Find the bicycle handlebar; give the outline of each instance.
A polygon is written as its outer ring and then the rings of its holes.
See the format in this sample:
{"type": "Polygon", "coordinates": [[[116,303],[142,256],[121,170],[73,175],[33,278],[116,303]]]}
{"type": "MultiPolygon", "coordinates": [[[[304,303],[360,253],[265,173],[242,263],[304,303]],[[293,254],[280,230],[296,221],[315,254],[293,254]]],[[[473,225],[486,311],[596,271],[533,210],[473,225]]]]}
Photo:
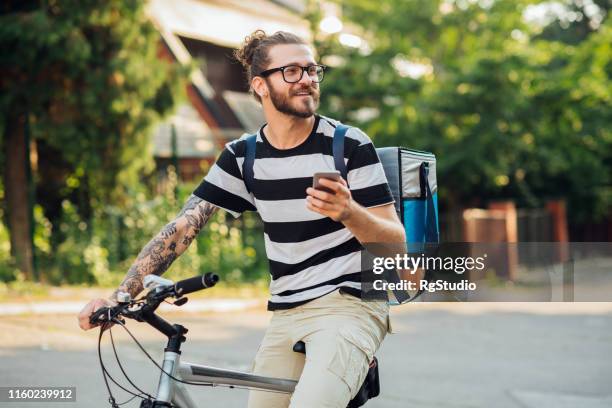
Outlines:
{"type": "MultiPolygon", "coordinates": [[[[111,307],[102,307],[95,311],[90,317],[90,323],[97,325],[113,321],[113,320],[122,316],[146,322],[164,333],[164,334],[169,335],[171,327],[165,321],[154,314],[159,304],[169,297],[174,297],[178,299],[187,294],[212,287],[217,283],[219,279],[218,275],[209,272],[202,276],[198,276],[177,282],[175,285],[165,288],[158,292],[151,292],[142,300],[123,302],[111,307]],[[134,305],[141,305],[141,308],[129,309],[134,305]]],[[[174,303],[179,306],[185,303],[174,303]]]]}

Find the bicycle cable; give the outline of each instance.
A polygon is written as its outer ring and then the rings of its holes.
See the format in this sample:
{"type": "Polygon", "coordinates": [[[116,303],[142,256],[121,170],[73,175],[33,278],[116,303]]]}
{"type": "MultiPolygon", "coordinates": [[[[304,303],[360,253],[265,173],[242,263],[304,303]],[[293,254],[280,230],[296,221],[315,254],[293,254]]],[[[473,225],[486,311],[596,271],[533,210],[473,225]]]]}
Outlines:
{"type": "MultiPolygon", "coordinates": [[[[116,386],[122,389],[122,390],[135,397],[141,397],[141,394],[136,394],[133,392],[129,390],[117,382],[112,376],[104,364],[102,360],[101,362],[102,370],[103,370],[103,374],[107,376],[116,386]]],[[[109,388],[111,387],[106,387],[109,388]]]]}
{"type": "Polygon", "coordinates": [[[132,393],[124,388],[119,384],[115,381],[106,368],[103,362],[101,354],[101,340],[103,331],[101,327],[98,343],[98,355],[103,377],[109,396],[108,402],[110,403],[113,408],[118,408],[138,396],[132,393]],[[127,392],[133,395],[131,398],[123,403],[117,403],[115,398],[111,390],[110,386],[108,382],[109,377],[113,383],[127,392]]]}
{"type": "MultiPolygon", "coordinates": [[[[102,358],[101,347],[101,342],[104,331],[105,325],[103,324],[100,328],[100,333],[98,339],[98,355],[103,377],[109,396],[108,402],[110,403],[113,408],[117,408],[131,401],[135,398],[138,397],[144,400],[145,398],[140,394],[136,394],[127,389],[117,382],[112,376],[105,366],[102,358]],[[110,379],[115,385],[123,390],[133,396],[122,403],[117,403],[115,398],[112,392],[109,384],[107,379],[110,379]]],[[[110,311],[109,313],[109,319],[110,317],[110,311]]],[[[109,332],[111,329],[109,326],[109,332]]]]}
{"type": "Polygon", "coordinates": [[[200,383],[185,381],[174,376],[168,373],[155,361],[131,332],[125,325],[123,322],[118,321],[118,324],[126,331],[141,350],[149,359],[162,373],[167,375],[170,378],[178,382],[190,385],[203,386],[213,386],[213,383],[200,383]]]}
{"type": "Polygon", "coordinates": [[[115,346],[114,339],[112,331],[112,328],[109,328],[109,333],[114,354],[118,365],[123,375],[126,379],[132,386],[133,387],[140,392],[140,395],[145,395],[150,399],[154,398],[149,394],[134,384],[125,371],[122,364],[121,363],[115,346]]]}

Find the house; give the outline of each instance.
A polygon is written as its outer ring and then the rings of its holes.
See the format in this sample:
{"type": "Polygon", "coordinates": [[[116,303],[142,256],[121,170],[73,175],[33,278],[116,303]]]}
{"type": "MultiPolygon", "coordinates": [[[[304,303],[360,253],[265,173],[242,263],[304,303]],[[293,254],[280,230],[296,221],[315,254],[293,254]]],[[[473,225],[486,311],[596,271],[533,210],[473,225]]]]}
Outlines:
{"type": "Polygon", "coordinates": [[[216,156],[227,142],[239,137],[244,133],[256,131],[264,121],[261,105],[248,93],[248,87],[242,67],[232,56],[233,50],[240,46],[246,36],[258,29],[271,33],[280,30],[294,32],[307,40],[311,39],[308,22],[299,16],[304,6],[301,0],[272,1],[268,0],[254,0],[247,2],[235,0],[151,0],[148,5],[147,13],[160,33],[163,43],[159,56],[185,64],[197,62],[200,68],[193,73],[187,88],[188,101],[179,107],[174,115],[154,130],[154,155],[159,168],[166,168],[169,163],[177,162],[181,180],[193,180],[201,177],[205,167],[213,162],[216,156]]]}

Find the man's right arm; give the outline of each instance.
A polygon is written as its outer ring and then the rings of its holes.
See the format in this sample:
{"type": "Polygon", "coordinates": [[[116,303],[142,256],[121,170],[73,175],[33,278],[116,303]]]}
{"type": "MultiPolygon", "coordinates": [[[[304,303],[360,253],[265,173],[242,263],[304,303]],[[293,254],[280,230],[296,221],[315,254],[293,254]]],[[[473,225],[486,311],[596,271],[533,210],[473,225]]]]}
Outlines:
{"type": "Polygon", "coordinates": [[[134,298],[143,288],[143,281],[145,276],[151,274],[161,275],[167,270],[174,260],[184,252],[218,208],[210,203],[196,196],[192,195],[175,219],[166,225],[142,250],[117,289],[108,300],[102,299],[94,299],[86,305],[78,316],[80,327],[85,330],[93,327],[89,322],[89,316],[98,308],[116,303],[118,292],[127,292],[134,298]]]}

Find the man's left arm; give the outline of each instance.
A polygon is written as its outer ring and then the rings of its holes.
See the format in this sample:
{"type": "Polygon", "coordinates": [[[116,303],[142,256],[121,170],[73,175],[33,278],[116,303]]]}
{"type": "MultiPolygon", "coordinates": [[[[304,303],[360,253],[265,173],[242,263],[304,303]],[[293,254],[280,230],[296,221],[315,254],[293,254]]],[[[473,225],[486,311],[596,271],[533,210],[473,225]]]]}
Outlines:
{"type": "MultiPolygon", "coordinates": [[[[353,199],[344,179],[339,182],[327,179],[320,179],[320,183],[335,192],[331,194],[311,187],[307,189],[307,205],[308,209],[329,217],[336,221],[343,223],[363,245],[370,243],[380,243],[391,244],[376,248],[379,252],[383,248],[382,256],[389,256],[394,257],[398,254],[404,254],[406,249],[406,237],[404,227],[398,218],[393,203],[367,208],[363,207],[353,199]]],[[[424,270],[398,270],[401,279],[408,280],[418,285],[419,280],[424,278],[424,270]]]]}

